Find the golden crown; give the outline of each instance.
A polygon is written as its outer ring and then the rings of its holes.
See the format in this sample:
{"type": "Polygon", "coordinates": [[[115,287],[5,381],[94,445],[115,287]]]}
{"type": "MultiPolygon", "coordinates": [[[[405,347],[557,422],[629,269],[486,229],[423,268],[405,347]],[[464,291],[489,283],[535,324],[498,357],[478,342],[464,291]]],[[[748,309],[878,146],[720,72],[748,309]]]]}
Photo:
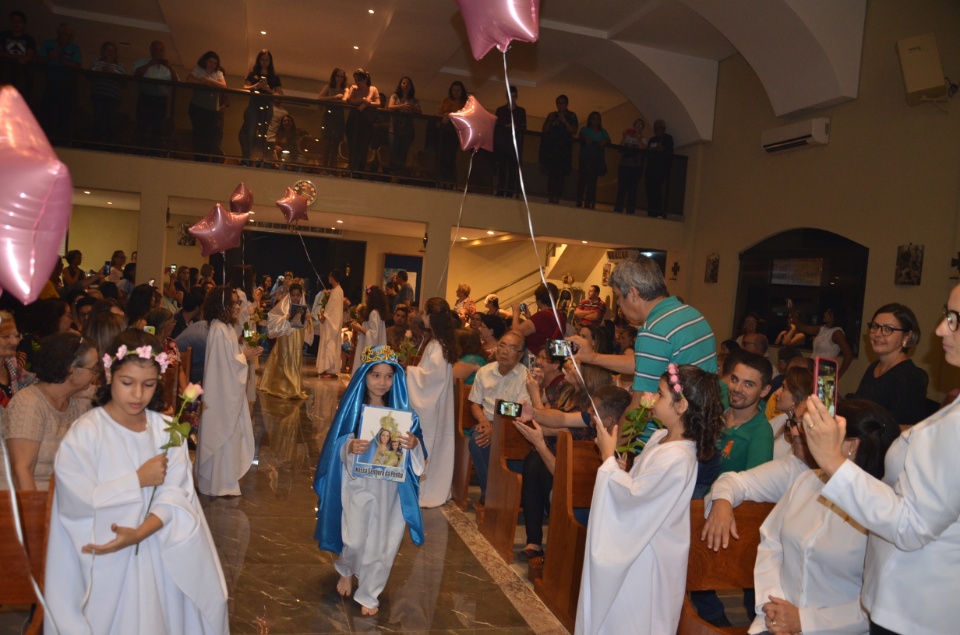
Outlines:
{"type": "Polygon", "coordinates": [[[397,436],[398,432],[398,424],[396,420],[392,417],[392,411],[385,416],[380,419],[381,428],[389,431],[392,437],[397,436]]]}
{"type": "Polygon", "coordinates": [[[372,363],[370,362],[380,363],[387,362],[398,363],[398,359],[397,354],[387,345],[375,347],[366,347],[361,356],[361,363],[372,363]]]}

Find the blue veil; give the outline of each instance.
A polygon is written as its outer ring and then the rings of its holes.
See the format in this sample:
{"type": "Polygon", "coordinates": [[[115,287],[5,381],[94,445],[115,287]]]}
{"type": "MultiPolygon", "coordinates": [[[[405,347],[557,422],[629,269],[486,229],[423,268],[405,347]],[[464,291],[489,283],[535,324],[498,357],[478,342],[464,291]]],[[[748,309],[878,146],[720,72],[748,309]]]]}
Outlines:
{"type": "MultiPolygon", "coordinates": [[[[388,407],[400,410],[410,410],[404,370],[397,361],[396,355],[388,345],[364,350],[363,358],[368,359],[357,369],[346,389],[321,451],[314,479],[314,489],[319,498],[315,536],[320,549],[340,554],[343,547],[341,528],[343,510],[341,494],[343,467],[340,457],[341,449],[349,434],[358,435],[362,408],[366,394],[366,374],[377,364],[388,363],[394,370],[393,384],[388,396],[388,407]]],[[[424,536],[421,512],[419,505],[419,477],[413,472],[412,461],[408,461],[405,481],[398,484],[403,517],[409,527],[410,535],[414,544],[423,545],[424,536]]],[[[418,416],[414,412],[411,433],[415,435],[422,448],[423,440],[418,416]]]]}

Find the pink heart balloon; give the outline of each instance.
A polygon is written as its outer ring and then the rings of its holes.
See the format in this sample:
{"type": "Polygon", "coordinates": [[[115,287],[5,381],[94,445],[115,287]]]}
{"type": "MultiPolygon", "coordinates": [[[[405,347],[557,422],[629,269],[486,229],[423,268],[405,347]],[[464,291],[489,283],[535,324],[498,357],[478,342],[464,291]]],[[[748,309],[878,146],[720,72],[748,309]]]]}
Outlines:
{"type": "Polygon", "coordinates": [[[242,232],[248,220],[249,213],[238,214],[230,212],[224,209],[221,204],[217,203],[204,218],[192,226],[188,231],[201,242],[202,250],[201,255],[205,257],[240,246],[242,232]]]}
{"type": "Polygon", "coordinates": [[[0,286],[26,304],[36,300],[43,288],[58,257],[58,251],[68,228],[72,209],[72,181],[67,167],[59,160],[20,94],[10,85],[0,89],[0,286]]]}
{"type": "Polygon", "coordinates": [[[230,208],[233,213],[246,213],[251,211],[254,200],[252,191],[242,181],[234,191],[230,200],[230,208]]]}
{"type": "Polygon", "coordinates": [[[307,208],[309,203],[308,198],[300,194],[296,193],[293,189],[288,187],[283,197],[276,202],[277,206],[281,211],[289,224],[293,225],[299,221],[308,219],[307,208]]]}
{"type": "Polygon", "coordinates": [[[449,118],[457,131],[461,147],[465,151],[483,149],[493,152],[493,137],[496,120],[496,116],[485,110],[482,106],[473,96],[469,96],[463,109],[449,114],[449,118]]]}
{"type": "Polygon", "coordinates": [[[466,26],[473,56],[479,61],[495,46],[502,52],[506,51],[512,41],[535,42],[539,39],[539,12],[540,0],[456,0],[466,26]]]}

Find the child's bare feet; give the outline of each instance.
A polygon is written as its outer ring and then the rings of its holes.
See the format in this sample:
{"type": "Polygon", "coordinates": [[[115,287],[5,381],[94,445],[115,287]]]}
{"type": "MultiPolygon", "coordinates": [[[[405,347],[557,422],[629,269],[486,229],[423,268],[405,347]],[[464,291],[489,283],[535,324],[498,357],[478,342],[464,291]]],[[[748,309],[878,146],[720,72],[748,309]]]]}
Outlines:
{"type": "Polygon", "coordinates": [[[344,597],[350,597],[352,590],[352,578],[349,576],[341,576],[337,584],[337,590],[340,595],[344,597]]]}
{"type": "Polygon", "coordinates": [[[361,616],[375,616],[378,612],[378,608],[368,608],[364,606],[361,606],[361,616]]]}

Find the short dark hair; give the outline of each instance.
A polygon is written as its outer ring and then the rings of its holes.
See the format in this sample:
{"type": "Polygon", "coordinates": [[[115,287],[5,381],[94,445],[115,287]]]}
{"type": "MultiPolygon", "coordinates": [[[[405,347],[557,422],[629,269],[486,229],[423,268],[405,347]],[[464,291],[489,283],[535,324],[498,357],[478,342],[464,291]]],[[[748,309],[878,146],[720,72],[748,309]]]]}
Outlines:
{"type": "Polygon", "coordinates": [[[397,279],[398,278],[404,282],[408,282],[408,275],[407,271],[404,270],[400,270],[396,272],[397,279]]]}
{"type": "MultiPolygon", "coordinates": [[[[140,329],[128,328],[117,335],[113,342],[107,349],[106,353],[114,358],[111,367],[111,373],[115,373],[123,364],[132,360],[147,361],[141,359],[135,352],[137,348],[144,346],[150,346],[154,355],[158,355],[163,350],[160,341],[154,336],[140,329]],[[127,355],[122,359],[116,359],[116,354],[120,346],[126,346],[131,353],[127,355]]],[[[163,408],[163,390],[159,380],[147,408],[151,410],[158,411],[163,408]]],[[[111,382],[106,381],[104,376],[104,381],[98,391],[97,396],[100,406],[105,405],[112,400],[111,382]]],[[[159,376],[159,363],[154,360],[150,360],[157,366],[159,376]]]]}
{"type": "Polygon", "coordinates": [[[556,103],[560,101],[561,99],[567,101],[569,104],[569,99],[566,94],[561,94],[556,97],[555,102],[556,103]]]}
{"type": "Polygon", "coordinates": [[[86,353],[92,349],[96,355],[96,348],[90,340],[86,340],[74,332],[52,334],[40,340],[40,348],[34,360],[33,369],[39,381],[52,384],[60,384],[65,381],[73,368],[80,366],[86,353]]]}
{"type": "MultiPolygon", "coordinates": [[[[771,362],[761,355],[747,351],[742,350],[736,354],[736,364],[742,364],[758,372],[761,377],[761,388],[768,387],[771,381],[773,372],[771,362]]],[[[734,356],[732,352],[728,359],[734,356]]]]}
{"type": "Polygon", "coordinates": [[[538,354],[542,352],[549,358],[550,363],[557,364],[562,368],[562,367],[566,360],[566,356],[560,356],[554,355],[550,352],[551,348],[549,344],[545,344],[539,349],[538,354]]]}
{"type": "Polygon", "coordinates": [[[859,446],[853,460],[863,470],[879,480],[884,477],[884,461],[887,450],[900,434],[900,428],[895,419],[885,408],[871,401],[860,399],[845,399],[837,402],[837,414],[847,419],[845,438],[859,440],[859,446]]]}
{"type": "Polygon", "coordinates": [[[394,309],[394,313],[398,312],[402,312],[405,316],[409,316],[409,308],[405,305],[397,305],[394,309]]]}
{"type": "Polygon", "coordinates": [[[559,295],[558,287],[553,283],[549,282],[545,285],[541,284],[534,290],[534,296],[537,302],[541,304],[548,305],[552,305],[551,298],[554,303],[559,295]]]}
{"type": "Polygon", "coordinates": [[[602,386],[593,391],[592,398],[601,417],[610,417],[618,421],[629,406],[632,398],[630,392],[623,388],[611,384],[602,386]]]}
{"type": "Polygon", "coordinates": [[[885,313],[891,313],[899,323],[902,328],[907,329],[909,333],[904,342],[903,348],[906,350],[913,347],[918,343],[921,333],[918,321],[913,311],[908,307],[899,303],[889,303],[876,310],[871,319],[874,322],[878,314],[885,313]]]}
{"type": "Polygon", "coordinates": [[[802,355],[802,353],[798,348],[790,346],[782,347],[778,352],[778,361],[781,362],[787,363],[798,356],[802,355]]]}
{"type": "Polygon", "coordinates": [[[27,17],[25,13],[19,10],[14,10],[9,14],[9,18],[12,19],[15,17],[19,17],[21,19],[25,22],[27,22],[27,17]]]}
{"type": "Polygon", "coordinates": [[[339,283],[341,283],[343,276],[342,272],[338,269],[335,268],[330,270],[328,277],[331,277],[339,283]]]}
{"type": "Polygon", "coordinates": [[[189,312],[193,311],[202,306],[206,296],[205,290],[199,287],[193,288],[184,295],[182,306],[183,311],[189,312]]]}
{"type": "Polygon", "coordinates": [[[508,88],[508,90],[515,98],[518,94],[518,90],[516,86],[515,85],[511,85],[508,88]]]}
{"type": "Polygon", "coordinates": [[[92,296],[86,295],[82,295],[76,302],[74,306],[77,311],[82,308],[88,306],[93,306],[97,304],[100,300],[92,296]]]}
{"type": "Polygon", "coordinates": [[[497,315],[487,314],[483,314],[481,319],[483,324],[492,331],[494,338],[498,340],[503,336],[506,331],[506,325],[503,319],[497,315]]]}

